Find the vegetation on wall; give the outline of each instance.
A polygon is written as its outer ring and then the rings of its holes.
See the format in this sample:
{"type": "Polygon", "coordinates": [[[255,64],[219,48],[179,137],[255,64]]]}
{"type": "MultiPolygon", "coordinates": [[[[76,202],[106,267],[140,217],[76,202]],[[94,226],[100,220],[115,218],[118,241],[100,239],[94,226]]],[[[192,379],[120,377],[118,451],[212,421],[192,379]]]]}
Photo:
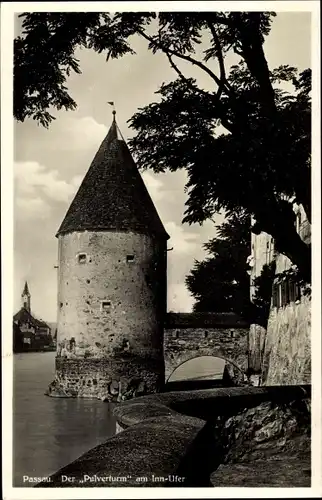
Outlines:
{"type": "Polygon", "coordinates": [[[311,280],[311,247],[302,241],[294,226],[293,203],[302,204],[310,221],[311,216],[310,165],[311,138],[311,69],[299,73],[296,68],[285,65],[275,68],[269,68],[264,49],[265,38],[269,36],[275,14],[270,12],[176,12],[144,13],[126,12],[114,14],[92,12],[85,13],[34,12],[23,14],[23,34],[15,39],[14,70],[14,117],[21,122],[30,117],[47,127],[53,119],[52,108],[74,110],[77,104],[69,94],[66,83],[71,72],[82,73],[74,51],[80,47],[105,53],[107,60],[134,53],[131,44],[131,36],[138,36],[146,40],[149,51],[163,53],[177,78],[169,83],[162,83],[157,93],[158,101],[139,110],[130,120],[130,126],[138,133],[129,144],[141,168],[152,168],[155,172],[172,171],[183,168],[188,172],[188,200],[184,221],[190,223],[202,223],[223,209],[229,214],[242,210],[257,221],[252,229],[257,234],[264,230],[274,238],[278,250],[290,259],[306,282],[311,280]],[[198,68],[209,80],[210,89],[205,91],[189,73],[189,67],[198,68]],[[232,67],[227,69],[225,56],[233,52],[240,60],[232,67]],[[286,84],[288,90],[281,90],[281,84],[286,84]]]}

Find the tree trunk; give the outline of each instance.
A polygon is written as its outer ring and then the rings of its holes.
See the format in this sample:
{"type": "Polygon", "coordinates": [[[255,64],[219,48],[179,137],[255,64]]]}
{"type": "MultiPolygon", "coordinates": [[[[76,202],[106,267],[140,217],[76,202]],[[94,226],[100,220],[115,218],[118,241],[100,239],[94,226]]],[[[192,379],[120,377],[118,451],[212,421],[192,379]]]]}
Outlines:
{"type": "Polygon", "coordinates": [[[297,232],[294,224],[295,216],[290,203],[284,201],[270,206],[262,207],[261,213],[254,213],[257,222],[253,228],[253,232],[257,235],[260,231],[264,231],[272,236],[275,242],[275,246],[276,250],[289,258],[292,263],[297,266],[303,280],[309,284],[311,281],[311,246],[302,241],[301,237],[297,232]]]}
{"type": "Polygon", "coordinates": [[[240,13],[235,13],[235,21],[239,34],[244,59],[250,72],[257,82],[261,91],[262,99],[262,109],[267,118],[273,118],[276,116],[275,93],[270,78],[270,74],[268,65],[263,48],[263,41],[264,41],[260,32],[260,23],[261,13],[257,12],[249,13],[247,26],[241,19],[240,13]]]}
{"type": "Polygon", "coordinates": [[[310,283],[311,281],[311,246],[304,243],[295,229],[293,231],[285,230],[285,233],[276,234],[274,238],[276,247],[278,251],[286,256],[290,259],[292,263],[296,265],[300,272],[302,277],[305,282],[310,283]]]}

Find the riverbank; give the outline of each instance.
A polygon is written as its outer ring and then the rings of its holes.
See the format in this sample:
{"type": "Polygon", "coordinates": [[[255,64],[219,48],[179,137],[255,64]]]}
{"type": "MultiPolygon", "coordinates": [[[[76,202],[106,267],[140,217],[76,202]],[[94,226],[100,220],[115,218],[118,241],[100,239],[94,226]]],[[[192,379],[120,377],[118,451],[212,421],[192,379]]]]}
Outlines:
{"type": "Polygon", "coordinates": [[[114,411],[118,424],[123,430],[51,476],[48,481],[41,483],[38,487],[98,487],[117,486],[172,487],[223,486],[218,479],[221,474],[228,478],[234,467],[242,465],[244,473],[239,474],[240,482],[234,486],[248,486],[246,477],[250,477],[250,486],[274,486],[276,482],[268,467],[262,475],[257,473],[260,462],[268,458],[277,470],[281,471],[278,486],[289,487],[310,487],[310,386],[279,386],[275,387],[239,387],[163,393],[141,397],[119,404],[114,411]],[[294,469],[289,467],[289,459],[296,450],[300,451],[293,461],[294,469]],[[112,478],[123,478],[121,482],[112,478]]]}
{"type": "Polygon", "coordinates": [[[17,354],[27,353],[44,352],[56,352],[56,346],[50,346],[48,347],[44,347],[40,348],[36,347],[32,347],[20,350],[16,350],[12,353],[17,354]]]}

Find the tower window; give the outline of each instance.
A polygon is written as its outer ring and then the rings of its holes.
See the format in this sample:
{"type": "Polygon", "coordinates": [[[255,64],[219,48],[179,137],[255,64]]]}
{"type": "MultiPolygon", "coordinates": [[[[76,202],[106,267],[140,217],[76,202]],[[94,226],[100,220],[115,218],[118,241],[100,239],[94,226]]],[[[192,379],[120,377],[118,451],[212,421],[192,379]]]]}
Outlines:
{"type": "Polygon", "coordinates": [[[127,263],[131,263],[134,262],[134,255],[132,254],[130,254],[126,256],[126,259],[127,263]]]}
{"type": "Polygon", "coordinates": [[[111,308],[111,301],[107,300],[103,300],[102,302],[101,300],[101,311],[110,312],[111,308]]]}
{"type": "Polygon", "coordinates": [[[86,263],[87,258],[87,254],[85,253],[79,253],[77,257],[78,261],[78,263],[82,264],[85,263],[86,263]]]}

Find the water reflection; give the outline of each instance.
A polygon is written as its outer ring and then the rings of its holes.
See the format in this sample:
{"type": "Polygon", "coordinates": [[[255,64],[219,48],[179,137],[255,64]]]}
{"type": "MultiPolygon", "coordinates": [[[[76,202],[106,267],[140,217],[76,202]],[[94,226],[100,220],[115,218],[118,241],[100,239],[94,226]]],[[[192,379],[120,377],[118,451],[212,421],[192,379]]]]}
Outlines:
{"type": "Polygon", "coordinates": [[[44,392],[54,375],[54,359],[55,353],[22,353],[14,356],[14,397],[13,430],[14,440],[13,447],[14,455],[13,460],[14,486],[33,486],[34,484],[23,482],[23,476],[47,476],[72,461],[91,448],[103,442],[109,437],[115,433],[116,422],[113,416],[113,405],[96,400],[54,398],[44,397],[44,392]]]}

